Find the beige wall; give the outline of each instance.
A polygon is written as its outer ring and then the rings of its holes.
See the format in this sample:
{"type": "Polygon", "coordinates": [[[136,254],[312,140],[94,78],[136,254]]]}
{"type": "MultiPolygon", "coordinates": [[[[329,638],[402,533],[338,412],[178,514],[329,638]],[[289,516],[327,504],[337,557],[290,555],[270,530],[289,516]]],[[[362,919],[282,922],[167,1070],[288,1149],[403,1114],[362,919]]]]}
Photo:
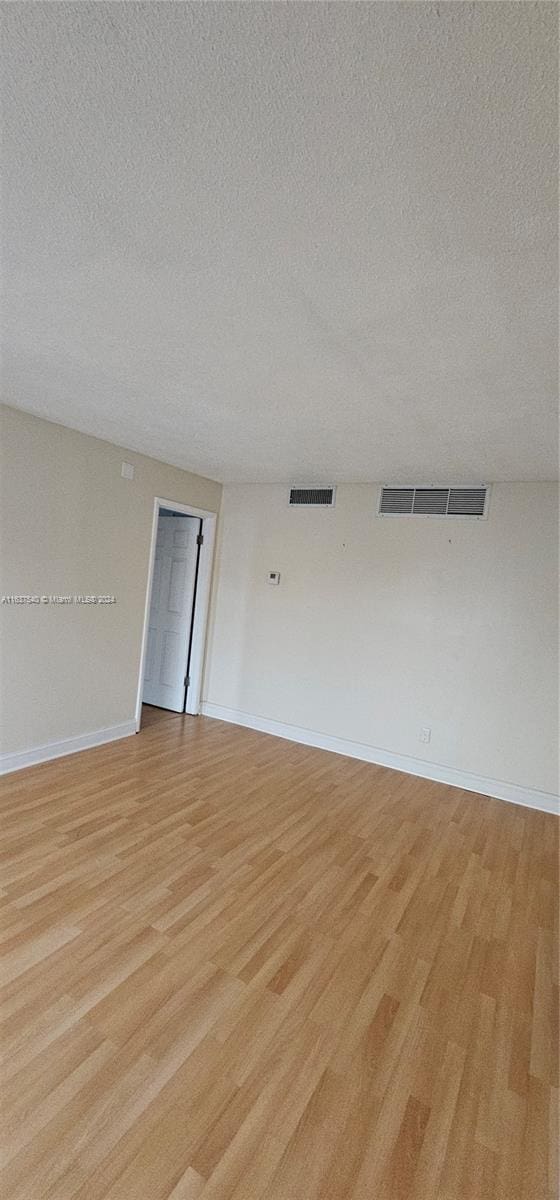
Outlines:
{"type": "MultiPolygon", "coordinates": [[[[554,484],[494,484],[488,521],[375,519],[376,486],[340,485],[334,510],[289,510],[286,487],[258,485],[225,487],[219,529],[218,562],[204,694],[210,704],[531,788],[554,793],[557,785],[557,491],[554,484]],[[268,570],[282,571],[279,588],[266,584],[268,570]],[[422,726],[432,727],[431,744],[419,742],[422,726]]],[[[7,407],[0,411],[1,457],[1,592],[10,594],[116,594],[116,606],[2,606],[1,753],[11,754],[118,725],[134,717],[154,495],[217,512],[221,485],[7,407]],[[134,481],[121,479],[122,458],[135,465],[134,481]]]]}
{"type": "Polygon", "coordinates": [[[289,509],[284,486],[232,486],[224,489],[220,522],[219,571],[212,620],[210,662],[206,677],[206,700],[212,704],[358,742],[528,788],[556,792],[557,698],[557,488],[552,484],[498,484],[492,490],[488,520],[375,519],[378,488],[370,485],[339,485],[335,509],[289,509]],[[265,580],[269,569],[282,572],[280,587],[270,587],[265,580]],[[431,744],[421,744],[418,733],[423,726],[432,727],[431,744]]]}
{"type": "Polygon", "coordinates": [[[0,409],[1,462],[1,501],[0,536],[2,593],[33,594],[115,594],[115,606],[3,606],[0,610],[2,628],[1,683],[2,753],[15,753],[119,724],[134,718],[154,499],[155,495],[211,511],[219,509],[221,490],[220,484],[10,408],[0,409]],[[135,465],[135,477],[131,482],[120,478],[123,459],[135,465]]]}

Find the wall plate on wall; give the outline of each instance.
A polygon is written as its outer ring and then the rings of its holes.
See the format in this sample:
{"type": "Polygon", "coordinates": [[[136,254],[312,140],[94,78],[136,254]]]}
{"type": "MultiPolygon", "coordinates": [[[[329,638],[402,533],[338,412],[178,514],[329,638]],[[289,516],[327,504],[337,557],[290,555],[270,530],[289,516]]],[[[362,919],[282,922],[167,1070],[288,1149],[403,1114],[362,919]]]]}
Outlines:
{"type": "Polygon", "coordinates": [[[268,573],[267,582],[272,586],[278,586],[280,582],[280,573],[276,571],[272,571],[268,573]]]}

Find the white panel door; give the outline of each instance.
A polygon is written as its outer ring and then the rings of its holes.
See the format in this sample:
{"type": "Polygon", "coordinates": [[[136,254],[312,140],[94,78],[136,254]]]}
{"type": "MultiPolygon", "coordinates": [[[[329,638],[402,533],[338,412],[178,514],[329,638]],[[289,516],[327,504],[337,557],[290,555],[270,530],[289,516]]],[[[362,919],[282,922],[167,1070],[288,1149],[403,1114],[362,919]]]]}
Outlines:
{"type": "Polygon", "coordinates": [[[185,680],[193,607],[197,557],[197,537],[200,526],[199,518],[185,516],[181,517],[159,514],[153,576],[143,693],[143,702],[179,712],[183,712],[185,680]]]}

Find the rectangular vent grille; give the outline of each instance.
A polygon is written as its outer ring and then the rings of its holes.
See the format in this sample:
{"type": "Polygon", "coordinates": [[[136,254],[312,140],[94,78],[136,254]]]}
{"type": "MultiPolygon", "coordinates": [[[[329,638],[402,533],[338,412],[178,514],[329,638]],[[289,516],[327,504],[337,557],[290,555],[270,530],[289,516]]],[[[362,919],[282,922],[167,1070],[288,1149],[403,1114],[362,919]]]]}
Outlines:
{"type": "Polygon", "coordinates": [[[291,488],[289,498],[289,506],[333,506],[335,501],[335,488],[291,488]]]}
{"type": "Polygon", "coordinates": [[[416,516],[447,516],[483,518],[486,514],[488,488],[484,486],[472,487],[423,487],[408,486],[404,487],[383,487],[381,490],[378,515],[383,516],[403,515],[416,516]]]}

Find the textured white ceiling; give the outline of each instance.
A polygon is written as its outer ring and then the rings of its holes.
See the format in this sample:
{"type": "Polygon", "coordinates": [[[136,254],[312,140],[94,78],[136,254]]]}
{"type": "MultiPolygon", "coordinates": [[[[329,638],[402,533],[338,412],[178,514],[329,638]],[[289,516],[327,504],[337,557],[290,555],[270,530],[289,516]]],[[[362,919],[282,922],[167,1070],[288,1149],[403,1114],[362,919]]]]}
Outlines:
{"type": "Polygon", "coordinates": [[[3,4],[5,172],[3,227],[6,308],[2,396],[6,402],[222,480],[320,482],[384,480],[461,481],[552,478],[556,473],[555,332],[555,77],[556,5],[544,3],[152,3],[3,4]]]}

